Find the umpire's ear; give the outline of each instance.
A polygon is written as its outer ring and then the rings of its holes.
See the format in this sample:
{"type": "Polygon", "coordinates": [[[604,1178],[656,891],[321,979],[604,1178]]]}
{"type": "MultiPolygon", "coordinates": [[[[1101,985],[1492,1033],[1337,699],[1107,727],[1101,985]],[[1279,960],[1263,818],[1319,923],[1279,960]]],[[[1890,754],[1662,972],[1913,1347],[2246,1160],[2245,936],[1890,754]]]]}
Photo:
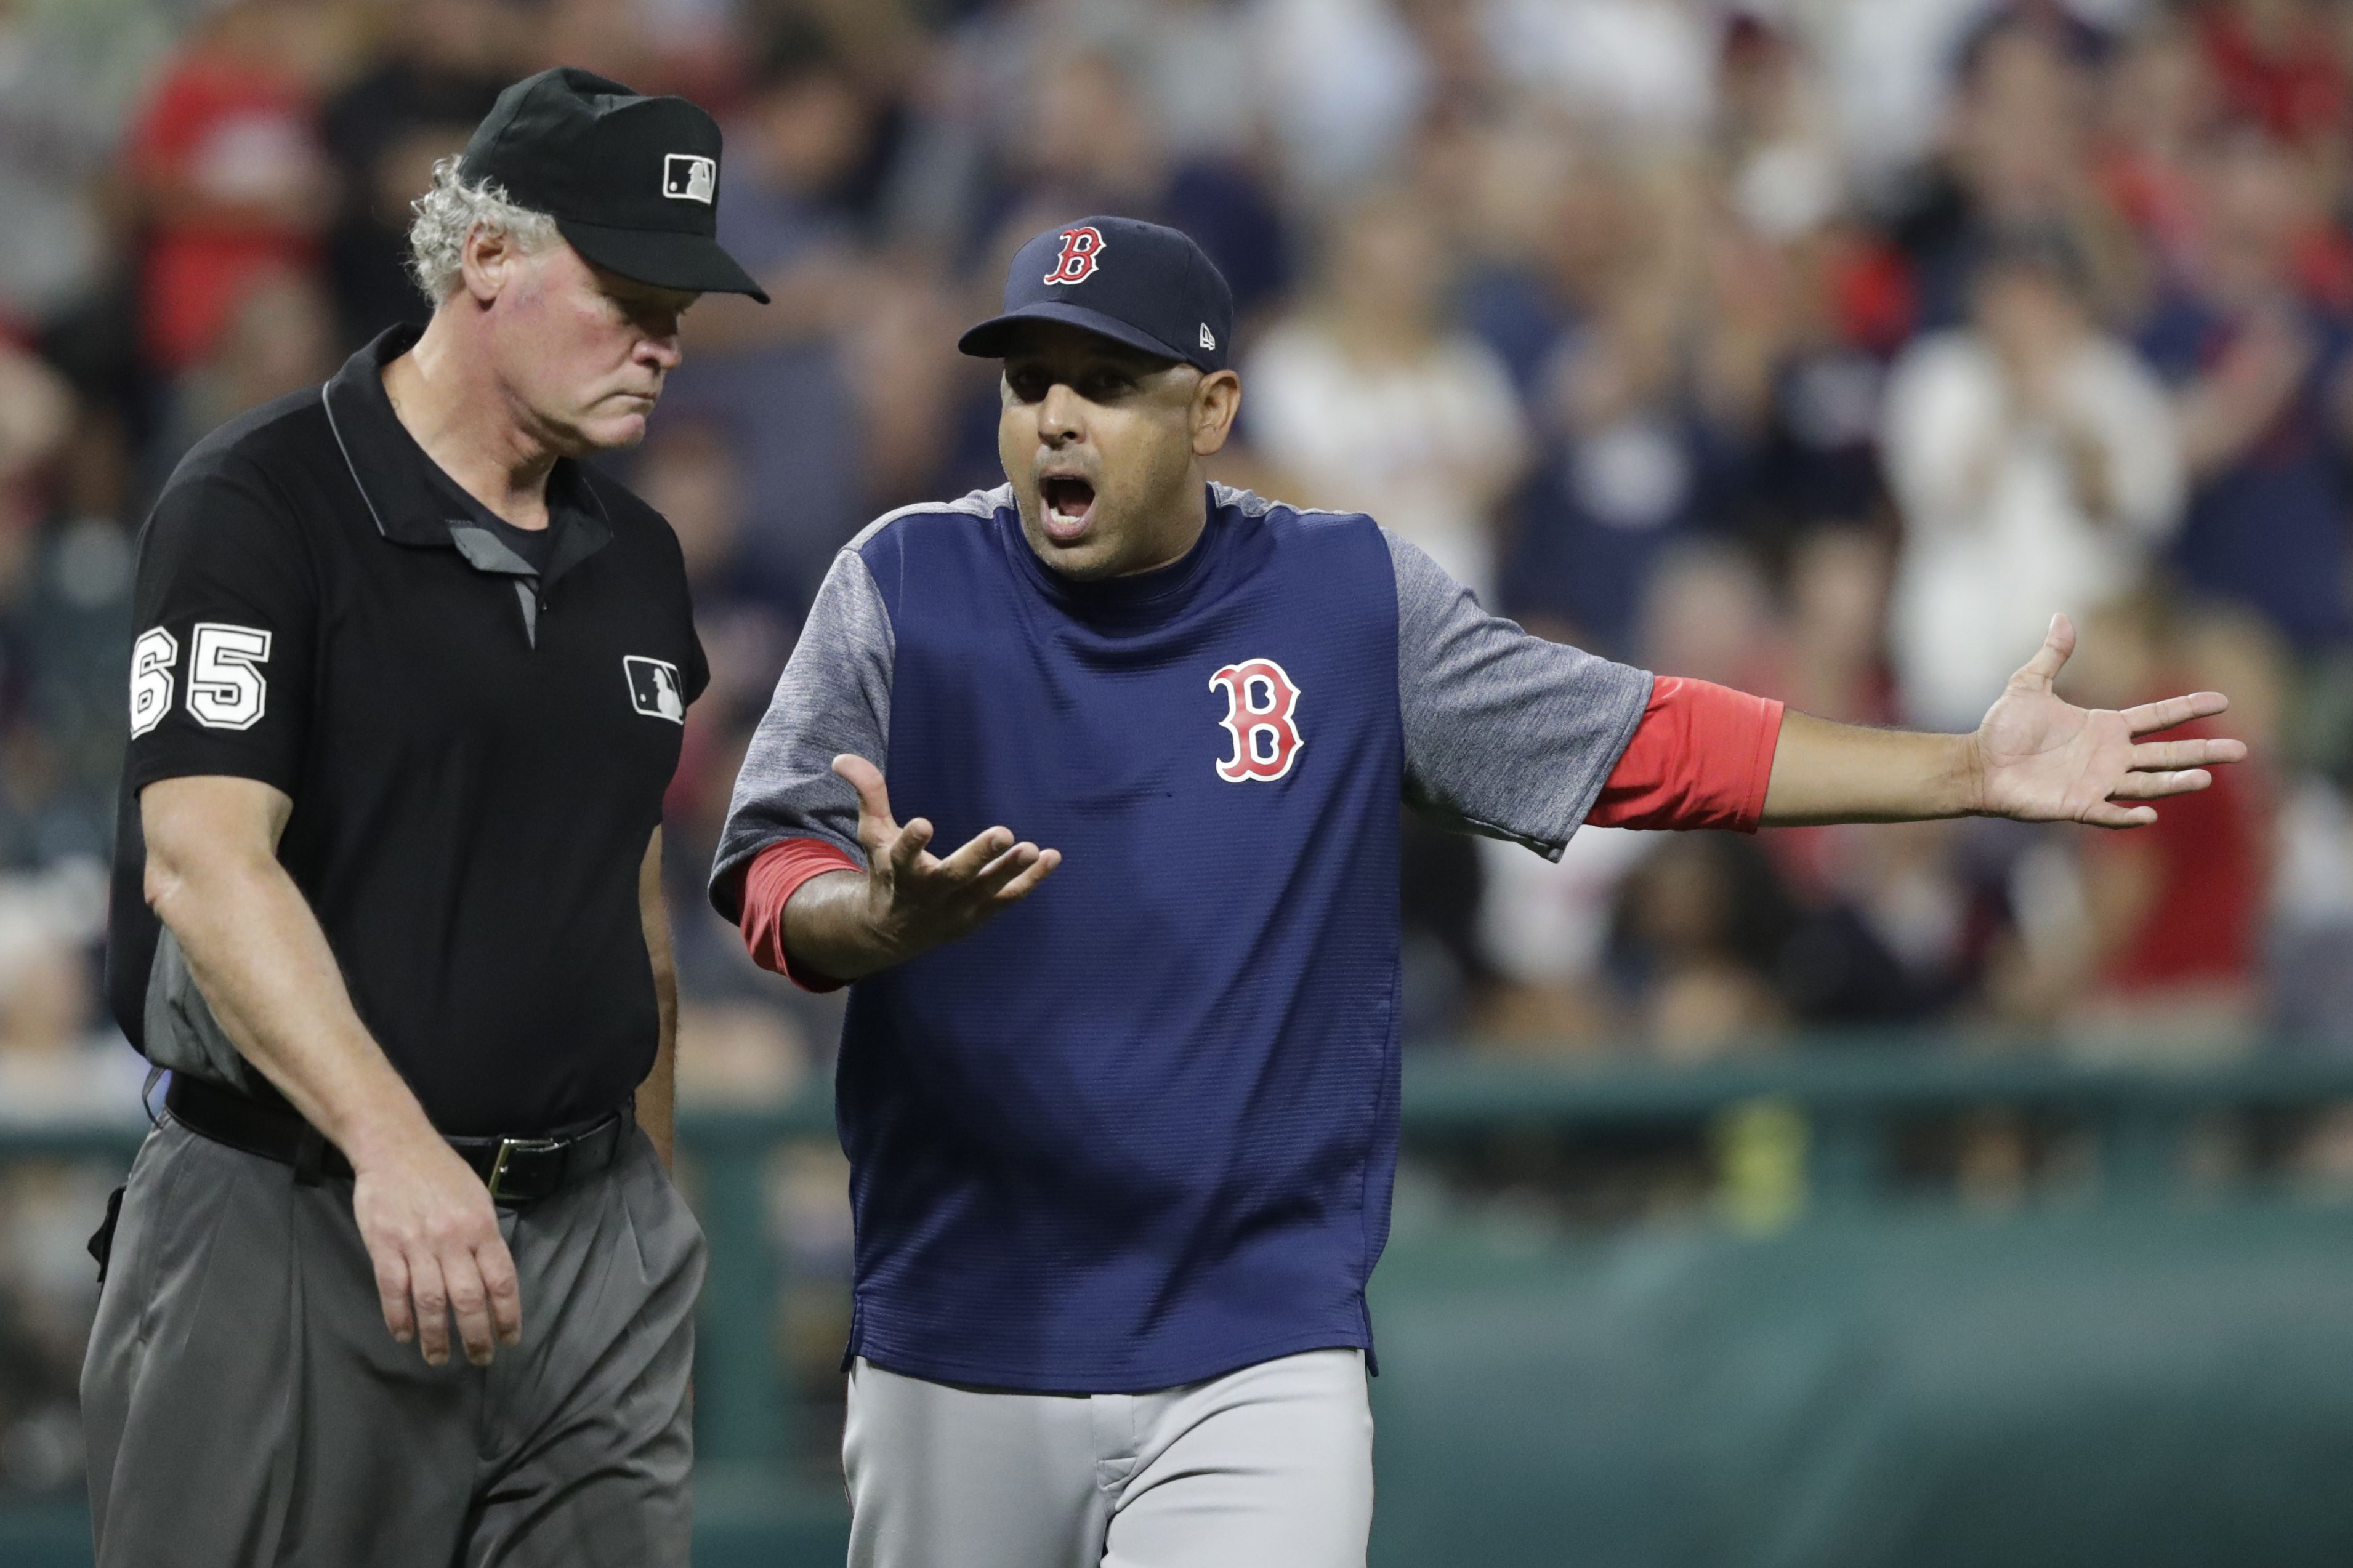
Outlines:
{"type": "Polygon", "coordinates": [[[1196,387],[1191,408],[1192,448],[1197,457],[1208,457],[1220,451],[1228,439],[1240,403],[1240,384],[1238,374],[1229,367],[1203,375],[1196,387]]]}
{"type": "Polygon", "coordinates": [[[480,307],[490,308],[506,288],[525,254],[513,237],[486,223],[477,222],[467,235],[461,249],[460,285],[480,307]]]}

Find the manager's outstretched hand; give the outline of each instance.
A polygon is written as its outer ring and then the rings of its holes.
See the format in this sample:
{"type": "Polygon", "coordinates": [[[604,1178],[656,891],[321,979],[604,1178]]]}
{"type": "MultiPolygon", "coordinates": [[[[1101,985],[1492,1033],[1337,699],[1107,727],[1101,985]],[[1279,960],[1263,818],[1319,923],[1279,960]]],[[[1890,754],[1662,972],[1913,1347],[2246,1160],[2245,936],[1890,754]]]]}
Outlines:
{"type": "Polygon", "coordinates": [[[2053,683],[2075,647],[2075,631],[2064,614],[2054,616],[2043,647],[2014,675],[1973,736],[1978,761],[1979,811],[2030,821],[2077,821],[2115,829],[2154,823],[2158,814],[2146,802],[2205,789],[2213,782],[2208,766],[2241,762],[2248,753],[2243,742],[2221,738],[2142,742],[2139,737],[2227,710],[2229,699],[2216,691],[2195,692],[2121,710],[2080,709],[2055,695],[2053,683]]]}
{"type": "Polygon", "coordinates": [[[1841,724],[1789,710],[1779,731],[1761,817],[1762,826],[1901,821],[1976,815],[2001,816],[2031,821],[2077,821],[2116,829],[2142,826],[2158,818],[2149,802],[2209,787],[2211,766],[2239,762],[2248,754],[2243,742],[2221,738],[2147,742],[2137,738],[2227,710],[2228,700],[2219,692],[2200,692],[2120,710],[2080,709],[2055,695],[2052,684],[2075,646],[2075,632],[2064,615],[2055,616],[2043,647],[2015,676],[1973,734],[1953,735],[1886,731],[1841,724]]]}
{"type": "Polygon", "coordinates": [[[883,774],[869,760],[848,752],[833,759],[832,770],[856,790],[860,805],[858,837],[870,862],[865,873],[836,872],[814,879],[796,892],[786,908],[786,942],[796,962],[835,980],[852,981],[968,934],[1028,895],[1061,862],[1060,851],[1020,840],[1001,825],[986,830],[943,858],[927,851],[935,829],[921,816],[902,826],[894,819],[883,774]]]}

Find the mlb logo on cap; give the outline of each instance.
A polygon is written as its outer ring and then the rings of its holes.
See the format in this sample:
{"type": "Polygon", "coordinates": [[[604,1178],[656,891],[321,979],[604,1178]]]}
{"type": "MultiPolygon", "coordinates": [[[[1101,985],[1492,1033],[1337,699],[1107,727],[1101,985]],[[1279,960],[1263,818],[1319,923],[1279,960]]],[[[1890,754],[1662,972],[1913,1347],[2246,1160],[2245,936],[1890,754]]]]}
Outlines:
{"type": "Polygon", "coordinates": [[[716,163],[711,157],[688,153],[671,153],[665,158],[663,195],[671,198],[712,204],[715,199],[716,163]]]}

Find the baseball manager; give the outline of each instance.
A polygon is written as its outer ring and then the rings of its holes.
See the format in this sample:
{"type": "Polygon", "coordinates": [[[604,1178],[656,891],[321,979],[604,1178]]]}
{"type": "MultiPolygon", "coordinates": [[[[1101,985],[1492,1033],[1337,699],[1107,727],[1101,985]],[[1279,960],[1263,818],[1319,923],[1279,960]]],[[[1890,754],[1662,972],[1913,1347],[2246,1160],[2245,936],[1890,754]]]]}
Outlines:
{"type": "Polygon", "coordinates": [[[1001,357],[1000,489],[881,518],[839,554],[745,762],[712,888],[763,963],[809,985],[852,983],[837,1089],[857,1227],[845,1466],[854,1507],[850,1562],[868,1568],[1353,1568],[1364,1562],[1372,1502],[1367,1281],[1387,1234],[1398,1119],[1398,805],[1556,857],[1581,822],[1692,828],[1993,814],[2130,826],[2245,751],[2232,740],[2137,742],[2135,736],[2224,708],[2211,692],[2117,713],[2073,708],[2051,690],[2073,637],[2063,620],[1972,736],[1885,733],[1831,724],[1723,688],[1650,675],[1524,634],[1368,517],[1307,510],[1204,481],[1239,406],[1227,286],[1186,236],[1120,217],[1094,217],[1035,237],[1013,260],[1002,314],[964,335],[965,353],[1001,357]]]}
{"type": "Polygon", "coordinates": [[[659,514],[577,459],[637,442],[678,354],[678,316],[702,290],[758,291],[712,239],[721,137],[700,108],[561,68],[512,86],[417,207],[413,269],[438,308],[426,328],[386,331],[323,385],[255,410],[201,442],[169,481],[142,536],[109,984],[121,1026],[174,1080],[123,1195],[82,1383],[98,1560],[102,1566],[681,1564],[687,1562],[691,1308],[703,1271],[702,1237],[667,1175],[673,989],[659,875],[660,799],[679,758],[684,710],[705,681],[679,546],[659,514]]]}

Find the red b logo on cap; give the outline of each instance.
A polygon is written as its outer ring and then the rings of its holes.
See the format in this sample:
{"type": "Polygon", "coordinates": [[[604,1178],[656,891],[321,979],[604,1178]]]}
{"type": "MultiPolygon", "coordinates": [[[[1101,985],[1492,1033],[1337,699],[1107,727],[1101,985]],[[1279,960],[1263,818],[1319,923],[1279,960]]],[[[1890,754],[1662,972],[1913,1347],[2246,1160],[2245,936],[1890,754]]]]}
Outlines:
{"type": "Polygon", "coordinates": [[[1097,269],[1100,254],[1106,247],[1101,231],[1092,226],[1077,226],[1060,232],[1061,247],[1054,268],[1044,276],[1044,284],[1076,284],[1087,279],[1097,269]]]}

